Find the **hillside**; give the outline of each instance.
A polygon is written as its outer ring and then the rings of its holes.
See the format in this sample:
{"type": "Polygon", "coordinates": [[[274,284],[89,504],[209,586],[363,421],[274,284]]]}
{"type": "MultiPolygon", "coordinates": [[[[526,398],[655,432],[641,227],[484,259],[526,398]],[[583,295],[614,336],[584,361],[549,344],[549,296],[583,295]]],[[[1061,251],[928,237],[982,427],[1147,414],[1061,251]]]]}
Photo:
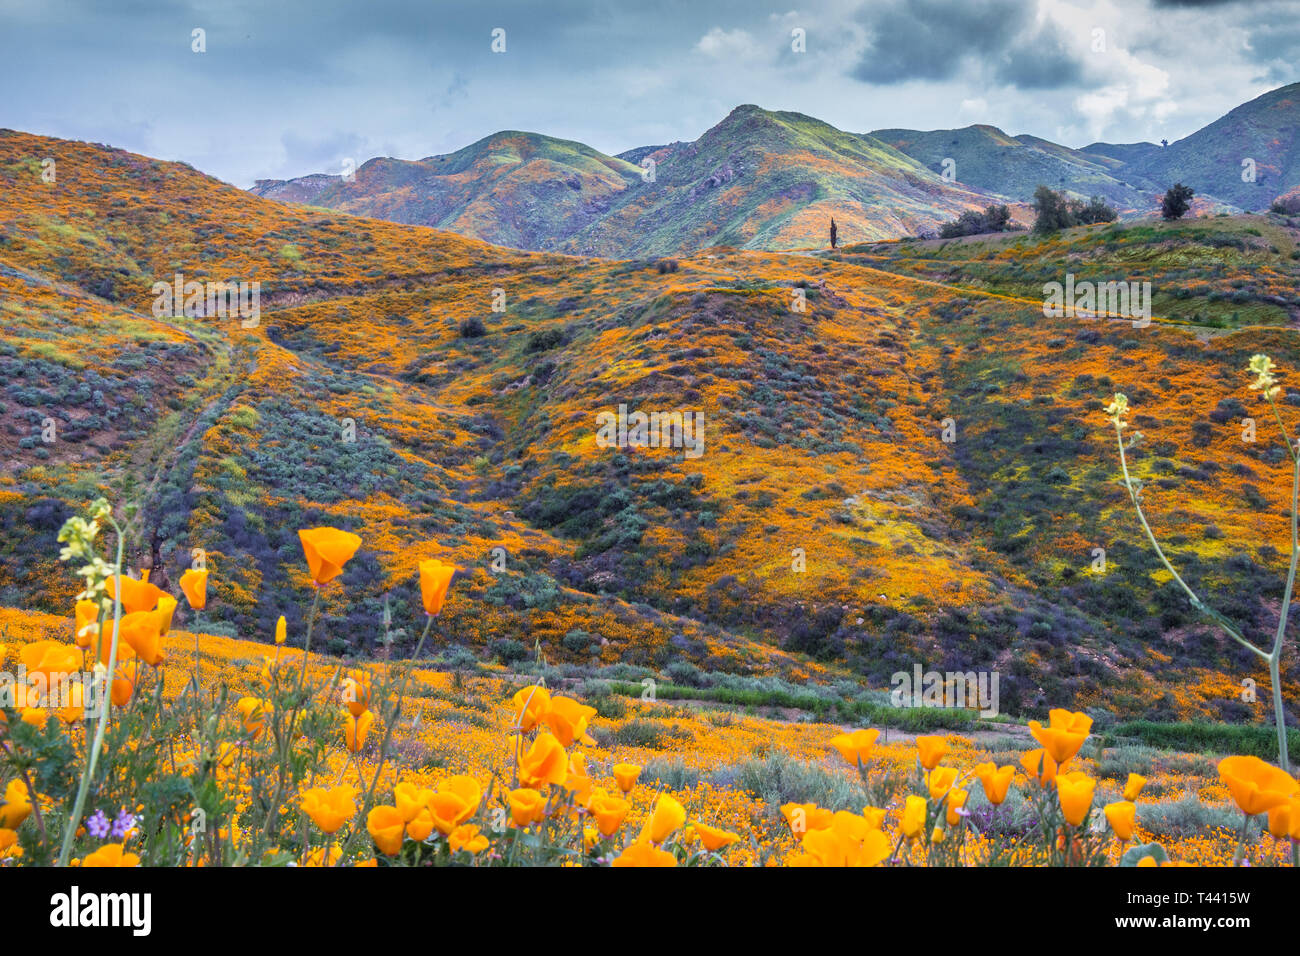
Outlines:
{"type": "Polygon", "coordinates": [[[1011,136],[994,126],[978,125],[960,129],[921,131],[898,129],[875,130],[871,135],[919,161],[933,171],[942,173],[944,160],[952,159],[957,182],[1022,202],[1031,202],[1037,185],[1045,185],[1086,198],[1099,194],[1122,215],[1149,215],[1158,208],[1152,191],[1122,179],[1123,161],[1072,149],[1032,136],[1011,136]]]}
{"type": "Polygon", "coordinates": [[[1273,198],[1300,183],[1300,82],[1273,90],[1240,106],[1214,122],[1166,148],[1135,158],[1130,168],[1134,174],[1161,184],[1181,182],[1245,210],[1265,211],[1273,198]],[[1243,164],[1246,159],[1254,160],[1254,180],[1247,181],[1243,164]]]}
{"type": "Polygon", "coordinates": [[[826,244],[829,219],[834,216],[845,239],[890,238],[927,230],[988,199],[974,190],[952,185],[877,139],[846,133],[802,114],[771,112],[743,105],[694,142],[631,150],[618,158],[605,156],[588,147],[534,134],[500,133],[453,154],[412,163],[374,159],[357,170],[355,184],[317,175],[287,182],[263,181],[253,190],[261,195],[409,223],[431,225],[514,247],[606,256],[674,255],[712,245],[767,249],[819,247],[826,244]],[[654,182],[643,179],[641,163],[655,162],[654,182]]]}
{"type": "MultiPolygon", "coordinates": [[[[1293,336],[1296,230],[1285,218],[1209,220],[974,242],[858,245],[833,258],[715,248],[674,260],[600,260],[515,252],[442,232],[270,201],[227,187],[188,168],[83,144],[6,132],[0,136],[0,289],[4,290],[6,463],[0,481],[0,603],[68,614],[74,587],[53,538],[64,518],[97,493],[140,506],[130,558],[171,588],[196,547],[214,569],[208,629],[266,640],[281,613],[297,628],[309,592],[295,529],[324,523],[365,531],[365,547],[325,599],[320,648],[367,657],[383,646],[382,617],[411,618],[415,562],[439,554],[466,569],[439,641],[509,663],[540,653],[558,667],[673,666],[684,683],[723,673],[881,686],[916,662],[942,669],[999,669],[1004,711],[1037,713],[1047,701],[1140,716],[1255,719],[1224,686],[1260,670],[1164,587],[1118,485],[1115,449],[1101,412],[1113,391],[1127,392],[1149,443],[1134,459],[1151,484],[1149,509],[1193,582],[1252,633],[1265,630],[1282,582],[1286,487],[1280,447],[1239,441],[1240,417],[1259,410],[1243,373],[1250,353],[1267,350],[1288,373],[1300,360],[1293,336]],[[1041,277],[1099,273],[1110,259],[1156,280],[1159,321],[1148,328],[1042,316],[1041,277]],[[151,315],[152,284],[175,274],[262,281],[260,323],[151,315]],[[600,448],[596,415],[624,404],[633,410],[702,412],[703,448],[600,448]],[[1200,290],[1180,314],[1166,285],[1200,290]],[[58,183],[40,182],[42,156],[58,157],[58,183]],[[1095,547],[1107,548],[1108,572],[1090,570],[1095,547]],[[41,441],[44,419],[55,418],[61,439],[41,441]],[[940,438],[950,418],[958,440],[940,438]]],[[[774,186],[795,174],[759,148],[734,152],[728,143],[785,140],[826,161],[842,146],[856,162],[912,169],[912,161],[789,115],[738,110],[720,136],[666,154],[656,203],[626,205],[619,218],[651,224],[656,210],[691,209],[692,172],[732,162],[733,180],[774,186]]],[[[780,234],[793,243],[801,219],[792,211],[780,234]]],[[[938,178],[910,171],[919,197],[938,178]]],[[[414,642],[406,631],[391,636],[399,652],[414,642]]],[[[733,193],[738,223],[748,196],[733,193]]]]}
{"type": "Polygon", "coordinates": [[[356,170],[354,181],[323,174],[288,181],[260,181],[252,192],[272,199],[300,202],[398,222],[445,229],[504,246],[527,249],[556,248],[601,215],[613,196],[641,179],[640,167],[603,154],[581,144],[531,133],[512,131],[495,134],[456,152],[412,162],[374,158],[356,170]]]}

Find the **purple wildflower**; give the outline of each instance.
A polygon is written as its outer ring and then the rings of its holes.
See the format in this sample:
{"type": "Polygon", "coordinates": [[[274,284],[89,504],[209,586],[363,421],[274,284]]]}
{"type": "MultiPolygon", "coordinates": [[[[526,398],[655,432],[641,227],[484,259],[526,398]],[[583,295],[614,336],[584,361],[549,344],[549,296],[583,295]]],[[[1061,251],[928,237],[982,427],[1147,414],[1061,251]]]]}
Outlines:
{"type": "Polygon", "coordinates": [[[99,839],[103,839],[107,837],[110,831],[110,823],[102,810],[96,812],[93,816],[89,817],[86,822],[87,829],[91,835],[99,839]]]}

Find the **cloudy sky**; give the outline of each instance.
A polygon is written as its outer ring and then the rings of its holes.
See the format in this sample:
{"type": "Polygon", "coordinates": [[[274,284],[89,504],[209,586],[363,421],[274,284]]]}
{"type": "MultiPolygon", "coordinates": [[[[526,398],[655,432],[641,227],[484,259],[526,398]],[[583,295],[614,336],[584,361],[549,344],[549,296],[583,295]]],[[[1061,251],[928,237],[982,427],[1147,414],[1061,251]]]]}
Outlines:
{"type": "Polygon", "coordinates": [[[1266,90],[1300,80],[1300,0],[774,0],[336,0],[0,0],[0,127],[105,143],[164,159],[181,160],[239,186],[318,171],[338,172],[344,160],[386,155],[411,159],[452,151],[500,129],[526,129],[582,141],[608,153],[698,136],[741,103],[804,112],[856,133],[889,126],[928,129],[987,123],[1072,145],[1181,138],[1266,90]],[[493,52],[493,30],[504,30],[504,52],[493,52]],[[195,52],[194,30],[204,30],[206,52],[195,52]],[[793,50],[795,30],[803,31],[805,51],[793,50]]]}

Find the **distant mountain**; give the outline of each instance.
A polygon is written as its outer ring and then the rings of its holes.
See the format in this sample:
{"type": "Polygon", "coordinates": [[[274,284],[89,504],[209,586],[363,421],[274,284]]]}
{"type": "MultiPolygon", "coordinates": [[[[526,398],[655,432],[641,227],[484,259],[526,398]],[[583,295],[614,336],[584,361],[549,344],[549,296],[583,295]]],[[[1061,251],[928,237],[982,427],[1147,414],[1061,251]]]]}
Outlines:
{"type": "Polygon", "coordinates": [[[1220,119],[1170,146],[1134,156],[1130,166],[1132,174],[1160,184],[1161,190],[1178,180],[1198,191],[1248,210],[1265,210],[1273,198],[1300,183],[1300,83],[1278,88],[1234,109],[1220,119]],[[1254,160],[1254,181],[1244,178],[1246,160],[1254,160]]]}
{"type": "Polygon", "coordinates": [[[1300,83],[1261,96],[1173,145],[1095,143],[1078,150],[1032,135],[1012,135],[990,125],[928,131],[884,129],[867,134],[849,133],[802,114],[742,105],[695,141],[641,146],[611,157],[580,143],[519,131],[500,132],[456,152],[415,161],[372,159],[349,181],[319,173],[287,181],[259,180],[252,191],[265,197],[443,229],[514,248],[616,257],[679,255],[715,244],[775,251],[823,247],[832,216],[845,243],[930,233],[965,210],[999,202],[1028,203],[1040,183],[1082,198],[1101,196],[1126,218],[1155,215],[1163,192],[1177,180],[1197,190],[1196,210],[1265,209],[1274,197],[1300,184],[1300,83]],[[1255,182],[1242,180],[1244,159],[1254,160],[1255,182]],[[944,179],[948,159],[955,179],[944,179]]]}
{"type": "Polygon", "coordinates": [[[1086,197],[1101,195],[1121,213],[1144,214],[1155,210],[1151,189],[1125,180],[1119,173],[1126,164],[1120,159],[1069,148],[1034,136],[1011,136],[995,126],[975,125],[970,127],[926,132],[902,129],[875,130],[871,135],[924,164],[927,168],[942,174],[947,159],[959,183],[1022,202],[1030,202],[1038,184],[1086,197]]]}
{"type": "Polygon", "coordinates": [[[268,198],[305,203],[402,223],[445,229],[501,245],[525,249],[553,248],[600,216],[610,197],[640,180],[640,168],[627,161],[605,155],[583,144],[532,133],[505,130],[455,152],[414,161],[383,158],[369,160],[356,171],[353,179],[319,174],[288,181],[260,180],[251,191],[268,198]]]}
{"type": "Polygon", "coordinates": [[[968,186],[948,183],[918,162],[873,137],[845,132],[803,114],[770,112],[748,104],[738,108],[696,141],[641,147],[612,158],[584,145],[531,133],[501,132],[455,153],[415,161],[375,159],[358,168],[354,182],[316,175],[288,181],[260,180],[253,191],[264,197],[306,203],[400,222],[435,226],[512,247],[611,256],[673,255],[715,244],[768,250],[825,246],[830,217],[835,217],[844,241],[895,238],[933,229],[963,211],[995,200],[968,186]],[[654,177],[642,173],[644,161],[653,159],[654,177]]]}

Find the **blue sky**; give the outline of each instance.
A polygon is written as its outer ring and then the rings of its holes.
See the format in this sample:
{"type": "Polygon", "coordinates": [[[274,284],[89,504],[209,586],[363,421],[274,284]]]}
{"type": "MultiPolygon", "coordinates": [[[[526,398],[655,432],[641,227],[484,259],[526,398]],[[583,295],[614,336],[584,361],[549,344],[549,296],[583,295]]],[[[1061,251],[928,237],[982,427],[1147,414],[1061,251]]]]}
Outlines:
{"type": "Polygon", "coordinates": [[[582,141],[609,153],[698,136],[741,103],[804,112],[856,133],[885,127],[937,128],[987,123],[1073,145],[1181,138],[1264,91],[1300,80],[1300,0],[826,0],[810,4],[732,0],[609,2],[605,0],[430,0],[162,2],[158,0],[0,0],[0,67],[5,91],[0,126],[109,144],[160,158],[180,160],[237,185],[340,168],[381,154],[411,159],[454,150],[501,129],[526,129],[582,141]],[[505,30],[505,53],[492,52],[492,30],[505,30]],[[192,52],[194,29],[205,30],[206,53],[192,52]],[[805,52],[791,49],[795,30],[803,30],[805,52]]]}

